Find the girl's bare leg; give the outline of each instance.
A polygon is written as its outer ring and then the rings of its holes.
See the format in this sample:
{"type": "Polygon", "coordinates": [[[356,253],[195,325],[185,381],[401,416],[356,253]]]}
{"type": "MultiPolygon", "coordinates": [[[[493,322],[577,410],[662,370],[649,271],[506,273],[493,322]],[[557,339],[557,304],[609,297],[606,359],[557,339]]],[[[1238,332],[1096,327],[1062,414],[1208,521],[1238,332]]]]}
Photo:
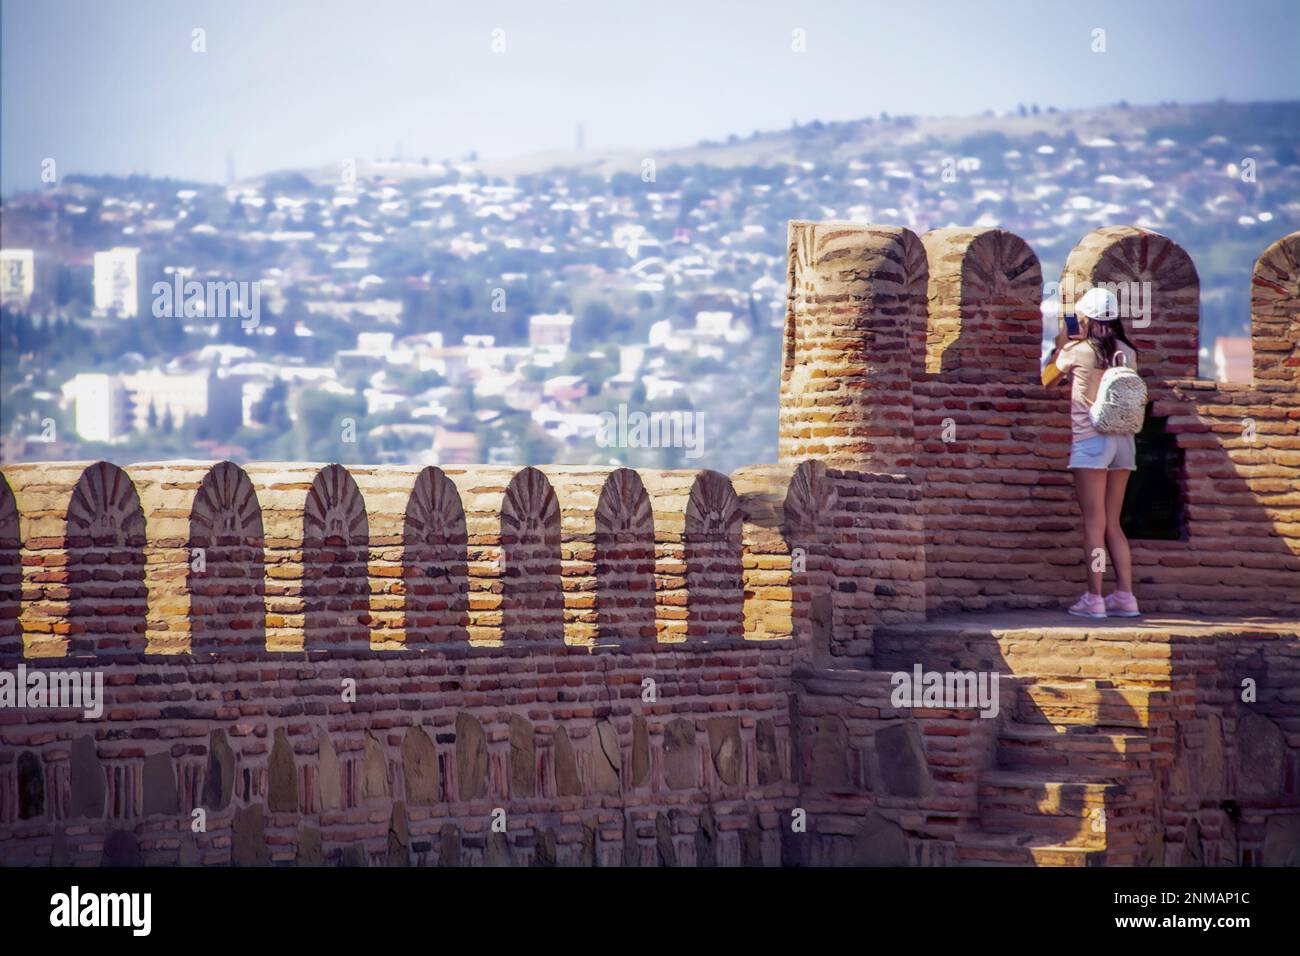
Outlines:
{"type": "Polygon", "coordinates": [[[1118,591],[1132,592],[1132,567],[1130,546],[1120,524],[1120,519],[1126,487],[1130,474],[1129,470],[1111,470],[1106,473],[1105,504],[1106,521],[1105,536],[1105,543],[1115,570],[1118,591]]]}
{"type": "MultiPolygon", "coordinates": [[[[1076,493],[1082,515],[1084,528],[1085,556],[1089,591],[1099,597],[1102,593],[1102,582],[1105,566],[1107,527],[1107,471],[1103,469],[1091,469],[1077,468],[1073,470],[1076,493]]],[[[1127,556],[1127,544],[1124,550],[1127,556]]]]}

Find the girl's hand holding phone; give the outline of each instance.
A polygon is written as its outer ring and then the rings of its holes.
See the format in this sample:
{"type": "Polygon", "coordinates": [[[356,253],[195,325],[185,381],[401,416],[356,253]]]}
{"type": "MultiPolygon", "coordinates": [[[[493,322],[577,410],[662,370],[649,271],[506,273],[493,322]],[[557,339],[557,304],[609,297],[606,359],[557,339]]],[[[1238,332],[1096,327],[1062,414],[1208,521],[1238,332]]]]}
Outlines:
{"type": "Polygon", "coordinates": [[[1065,380],[1062,374],[1055,366],[1055,360],[1064,346],[1071,340],[1081,337],[1079,324],[1075,315],[1071,313],[1065,313],[1058,318],[1058,330],[1055,340],[1055,346],[1045,366],[1042,370],[1041,381],[1044,386],[1048,386],[1056,382],[1065,380]]]}
{"type": "Polygon", "coordinates": [[[1067,327],[1064,316],[1058,317],[1058,331],[1055,337],[1055,351],[1059,351],[1066,343],[1069,339],[1067,327]]]}

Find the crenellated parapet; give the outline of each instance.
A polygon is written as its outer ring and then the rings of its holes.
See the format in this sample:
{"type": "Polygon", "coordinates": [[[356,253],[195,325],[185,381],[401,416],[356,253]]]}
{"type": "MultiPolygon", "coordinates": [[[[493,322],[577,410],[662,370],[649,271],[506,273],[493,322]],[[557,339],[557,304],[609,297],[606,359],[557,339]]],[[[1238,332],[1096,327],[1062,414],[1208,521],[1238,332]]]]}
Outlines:
{"type": "MultiPolygon", "coordinates": [[[[783,638],[824,619],[840,649],[868,647],[870,627],[912,605],[899,597],[903,581],[919,576],[930,612],[1057,605],[1078,585],[1077,510],[1065,462],[1070,439],[1064,393],[1037,381],[1043,274],[1026,242],[1001,228],[944,228],[919,238],[903,227],[792,221],[781,387],[780,466],[752,466],[729,478],[711,471],[657,471],[564,466],[407,468],[285,463],[26,465],[9,467],[0,520],[17,521],[23,572],[16,619],[31,656],[234,653],[239,651],[365,653],[452,642],[491,647],[538,641],[583,646],[783,638]],[[879,526],[844,514],[859,486],[880,490],[889,474],[916,483],[925,526],[925,558],[917,567],[876,567],[869,602],[848,586],[856,571],[842,554],[879,548],[879,526]],[[789,559],[801,529],[767,527],[751,515],[802,482],[837,510],[832,539],[789,559]],[[786,591],[810,565],[828,562],[821,604],[797,610],[786,591]]],[[[1086,235],[1069,256],[1059,282],[1064,307],[1093,284],[1115,288],[1151,392],[1150,455],[1140,480],[1161,469],[1170,480],[1156,495],[1178,513],[1160,539],[1135,538],[1140,580],[1152,608],[1196,609],[1183,584],[1194,580],[1204,601],[1229,601],[1245,612],[1285,601],[1300,552],[1296,343],[1300,236],[1285,236],[1261,255],[1251,282],[1256,381],[1247,387],[1195,380],[1199,286],[1195,265],[1173,239],[1136,227],[1105,227],[1086,235]]],[[[0,622],[15,620],[12,583],[0,622]]],[[[15,554],[0,526],[0,557],[15,554]]]]}
{"type": "Polygon", "coordinates": [[[1036,255],[1021,238],[1003,229],[944,228],[931,231],[920,237],[929,263],[928,311],[924,352],[926,373],[963,371],[960,376],[948,375],[948,379],[983,381],[1011,377],[1031,378],[1037,374],[1041,337],[1042,272],[1036,255]]]}
{"type": "Polygon", "coordinates": [[[912,412],[908,376],[909,357],[917,330],[925,325],[926,253],[916,235],[906,228],[833,222],[820,223],[793,221],[789,225],[788,284],[781,379],[779,457],[784,462],[816,457],[830,464],[888,472],[911,464],[912,412]]]}
{"type": "Polygon", "coordinates": [[[1262,253],[1255,266],[1251,286],[1252,336],[1254,359],[1254,376],[1257,384],[1274,383],[1295,388],[1300,379],[1300,233],[1294,233],[1278,240],[1262,253]]]}
{"type": "MultiPolygon", "coordinates": [[[[1135,508],[1161,517],[1130,532],[1144,608],[1174,611],[1208,610],[1274,613],[1297,606],[1296,574],[1300,574],[1300,401],[1296,385],[1297,310],[1296,235],[1281,240],[1262,255],[1251,286],[1256,379],[1250,386],[1196,380],[1200,283],[1190,256],[1170,238],[1136,227],[1105,227],[1085,236],[1069,255],[1058,286],[1063,310],[1095,284],[1115,290],[1152,399],[1134,488],[1135,508]]],[[[1082,574],[1077,512],[1067,464],[1070,433],[1064,392],[1039,383],[1041,277],[1036,259],[1024,241],[999,229],[938,229],[921,237],[929,259],[928,323],[923,349],[913,348],[914,476],[925,486],[927,600],[930,613],[1017,607],[1054,607],[1075,594],[1082,574]]]]}
{"type": "MultiPolygon", "coordinates": [[[[867,642],[872,624],[921,612],[907,588],[874,588],[867,602],[849,584],[857,573],[851,563],[871,558],[874,504],[836,486],[884,477],[836,471],[808,462],[741,469],[733,480],[717,472],[581,467],[347,467],[337,464],[185,462],[116,466],[105,462],[6,467],[0,513],[10,536],[0,580],[22,579],[7,591],[0,620],[18,622],[25,657],[186,656],[198,660],[268,654],[368,655],[462,644],[486,648],[527,645],[585,647],[793,640],[802,627],[809,646],[814,602],[828,619],[838,605],[867,642]]],[[[920,508],[915,494],[881,505],[890,522],[920,508]]],[[[890,575],[884,557],[872,569],[878,583],[890,575]]],[[[906,533],[919,545],[919,515],[906,533]]]]}
{"type": "Polygon", "coordinates": [[[92,716],[64,706],[8,711],[0,758],[0,863],[317,863],[566,864],[773,863],[794,858],[781,833],[805,773],[790,725],[794,661],[867,661],[875,628],[923,618],[921,499],[907,478],[842,470],[805,462],[741,468],[731,478],[713,471],[575,467],[348,467],[336,464],[196,462],[118,467],[104,462],[5,468],[0,477],[0,583],[4,673],[103,678],[102,707],[92,716]]]}
{"type": "Polygon", "coordinates": [[[128,656],[144,651],[146,604],[145,569],[146,519],[136,487],[124,470],[106,462],[21,465],[6,468],[4,474],[16,502],[21,543],[20,560],[23,570],[19,615],[28,657],[74,656],[78,658],[128,656]]]}
{"type": "Polygon", "coordinates": [[[1199,288],[1191,260],[1171,239],[1131,226],[1094,231],[1070,255],[1060,285],[1121,284],[1148,315],[1130,326],[1152,398],[1141,469],[1174,479],[1151,500],[1180,508],[1175,536],[1133,539],[1137,591],[1146,611],[1274,616],[1273,621],[1106,630],[1057,627],[1049,614],[1008,629],[947,613],[1061,606],[1082,580],[1078,518],[1066,462],[1070,438],[1065,392],[1039,382],[1041,266],[1027,243],[1002,229],[952,228],[917,236],[902,227],[792,222],[778,462],[721,472],[568,466],[411,466],[210,462],[17,464],[0,469],[0,671],[104,677],[103,710],[94,717],[62,705],[5,710],[0,755],[0,863],[647,865],[742,863],[1158,862],[1168,846],[1174,862],[1286,859],[1300,775],[1293,705],[1295,616],[1300,610],[1300,233],[1261,254],[1252,282],[1255,382],[1231,386],[1194,379],[1199,288]],[[1068,845],[1025,845],[1015,826],[1063,826],[993,763],[1041,759],[1041,722],[1111,724],[1135,728],[1113,754],[1105,732],[1051,736],[1049,760],[1068,736],[1068,758],[1124,780],[1111,832],[1068,845]],[[919,666],[1001,672],[1003,718],[985,721],[970,707],[898,708],[891,671],[919,666]],[[1244,678],[1259,685],[1258,705],[1237,705],[1244,678]],[[804,840],[787,825],[796,809],[812,824],[804,840]],[[1217,809],[1239,807],[1239,831],[1217,809]]]}
{"type": "Polygon", "coordinates": [[[17,505],[11,488],[6,478],[0,473],[0,656],[11,656],[20,652],[22,647],[20,612],[22,585],[21,552],[21,538],[17,505]]]}
{"type": "Polygon", "coordinates": [[[1191,258],[1174,240],[1139,227],[1118,226],[1098,229],[1084,237],[1069,256],[1062,274],[1062,293],[1073,292],[1075,299],[1091,286],[1108,286],[1116,292],[1125,326],[1140,355],[1144,373],[1159,379],[1195,378],[1197,366],[1200,281],[1191,258]]]}

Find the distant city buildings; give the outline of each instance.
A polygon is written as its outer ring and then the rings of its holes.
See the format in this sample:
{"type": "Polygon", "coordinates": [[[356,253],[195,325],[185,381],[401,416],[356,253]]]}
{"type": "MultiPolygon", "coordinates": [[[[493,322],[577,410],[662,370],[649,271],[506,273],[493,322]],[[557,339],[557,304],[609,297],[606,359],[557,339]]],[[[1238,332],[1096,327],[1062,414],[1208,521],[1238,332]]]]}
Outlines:
{"type": "Polygon", "coordinates": [[[79,437],[86,442],[116,443],[127,437],[133,429],[131,421],[131,401],[119,375],[99,373],[79,373],[62,386],[64,398],[72,403],[74,427],[79,437]]]}
{"type": "Polygon", "coordinates": [[[161,279],[162,271],[154,258],[133,247],[115,247],[108,250],[96,252],[93,258],[93,302],[95,310],[122,318],[135,318],[149,313],[153,283],[161,279]]]}
{"type": "MultiPolygon", "coordinates": [[[[85,442],[131,442],[131,455],[150,456],[155,437],[201,421],[203,440],[235,446],[248,460],[308,449],[321,456],[354,454],[323,417],[352,418],[368,459],[389,462],[550,460],[569,463],[647,460],[594,442],[600,412],[623,405],[648,414],[692,408],[710,415],[712,461],[723,469],[775,455],[776,393],[755,384],[775,380],[786,301],[786,221],[788,216],[906,224],[916,232],[959,224],[1004,226],[1031,243],[1049,282],[1080,238],[1098,226],[1128,222],[1171,235],[1190,251],[1231,237],[1231,249],[1258,249],[1300,226],[1300,165],[1285,151],[1252,147],[1257,180],[1242,181],[1240,144],[1199,132],[1224,109],[1241,110],[1241,127],[1277,128],[1300,110],[1259,104],[1150,114],[1061,113],[1049,126],[1025,131],[974,122],[932,138],[909,120],[806,125],[776,136],[760,161],[661,163],[657,182],[646,182],[632,169],[607,175],[549,169],[510,183],[475,164],[361,164],[355,182],[332,184],[293,173],[235,185],[184,187],[142,178],[68,184],[5,202],[5,236],[24,248],[1,250],[0,296],[35,319],[14,324],[25,348],[5,370],[6,438],[36,433],[53,418],[76,453],[74,431],[85,442]],[[247,282],[259,289],[260,321],[246,324],[211,306],[217,290],[247,282]],[[202,306],[182,311],[190,281],[203,287],[202,306]],[[170,309],[152,292],[158,280],[172,288],[170,309]]],[[[1223,269],[1203,278],[1201,375],[1249,382],[1249,342],[1237,338],[1249,308],[1245,262],[1229,287],[1223,269]]],[[[1048,344],[1056,327],[1051,309],[1043,313],[1048,344]]]]}
{"type": "Polygon", "coordinates": [[[529,323],[529,344],[535,348],[552,347],[567,350],[570,346],[575,318],[572,314],[558,313],[556,314],[539,314],[531,316],[529,323]]]}
{"type": "Polygon", "coordinates": [[[543,383],[542,393],[544,397],[560,404],[570,404],[586,397],[589,392],[588,384],[581,376],[573,375],[564,375],[550,378],[543,383]]]}
{"type": "Polygon", "coordinates": [[[170,421],[173,427],[179,428],[192,418],[204,418],[215,432],[225,434],[239,426],[242,418],[242,384],[231,378],[221,378],[211,372],[173,373],[153,369],[121,377],[122,382],[132,400],[132,425],[136,431],[157,427],[164,421],[170,421]]]}
{"type": "Polygon", "coordinates": [[[478,439],[475,433],[438,427],[435,432],[432,447],[433,464],[474,464],[480,460],[478,439]]]}
{"type": "Polygon", "coordinates": [[[73,403],[75,430],[84,441],[118,443],[134,433],[179,428],[192,418],[205,418],[216,433],[226,433],[240,426],[244,415],[242,383],[233,378],[221,378],[211,372],[173,373],[154,369],[133,374],[79,373],[63,386],[64,399],[73,403]]]}
{"type": "Polygon", "coordinates": [[[30,304],[36,290],[36,255],[33,249],[7,249],[0,249],[0,304],[25,307],[30,304]]]}

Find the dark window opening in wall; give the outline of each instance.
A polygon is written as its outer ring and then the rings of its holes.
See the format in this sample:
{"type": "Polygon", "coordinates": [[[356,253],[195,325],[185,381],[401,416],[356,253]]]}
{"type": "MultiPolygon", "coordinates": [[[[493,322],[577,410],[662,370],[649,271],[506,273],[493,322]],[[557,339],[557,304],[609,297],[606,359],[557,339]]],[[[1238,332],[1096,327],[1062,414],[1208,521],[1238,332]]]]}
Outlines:
{"type": "Polygon", "coordinates": [[[1167,418],[1153,417],[1149,403],[1142,429],[1136,437],[1136,471],[1130,477],[1121,514],[1121,525],[1127,537],[1136,540],[1186,540],[1185,464],[1183,450],[1178,447],[1175,435],[1167,431],[1167,418]]]}

